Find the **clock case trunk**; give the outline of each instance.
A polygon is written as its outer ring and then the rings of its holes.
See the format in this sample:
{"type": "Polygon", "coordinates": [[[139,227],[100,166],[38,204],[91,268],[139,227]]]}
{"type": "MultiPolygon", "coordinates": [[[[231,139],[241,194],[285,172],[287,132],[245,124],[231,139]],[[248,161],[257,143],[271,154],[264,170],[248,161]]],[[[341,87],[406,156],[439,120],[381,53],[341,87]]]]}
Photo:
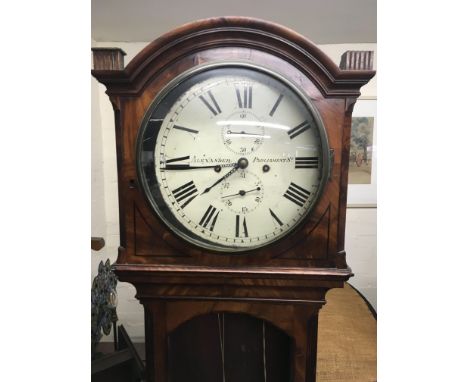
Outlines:
{"type": "Polygon", "coordinates": [[[135,284],[138,298],[145,308],[145,321],[148,381],[168,381],[168,340],[170,333],[183,323],[200,315],[218,313],[243,313],[265,320],[283,331],[292,339],[291,381],[315,381],[316,336],[319,310],[325,302],[325,294],[331,288],[340,287],[353,275],[345,260],[344,242],[351,120],[352,110],[362,87],[375,75],[372,70],[372,52],[346,52],[339,68],[311,42],[289,29],[261,20],[238,17],[226,17],[204,20],[185,25],[156,39],[143,50],[124,68],[123,61],[124,51],[111,48],[94,48],[94,77],[105,85],[115,113],[115,121],[119,200],[120,246],[114,269],[120,280],[135,284]],[[156,96],[170,80],[198,65],[221,61],[246,62],[265,67],[282,75],[302,89],[314,104],[324,124],[328,138],[332,159],[330,177],[317,204],[299,229],[278,242],[256,250],[228,255],[196,247],[175,236],[157,217],[146,200],[138,181],[136,159],[136,144],[140,125],[147,110],[156,96]]]}

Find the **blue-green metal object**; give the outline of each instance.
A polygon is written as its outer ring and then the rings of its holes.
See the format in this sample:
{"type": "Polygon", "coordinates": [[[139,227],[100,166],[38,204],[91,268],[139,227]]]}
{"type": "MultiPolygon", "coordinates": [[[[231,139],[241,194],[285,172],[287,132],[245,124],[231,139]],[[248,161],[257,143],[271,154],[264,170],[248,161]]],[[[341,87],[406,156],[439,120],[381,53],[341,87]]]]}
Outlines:
{"type": "Polygon", "coordinates": [[[93,280],[91,292],[91,345],[92,357],[94,358],[96,347],[102,337],[102,333],[108,335],[111,331],[113,322],[117,321],[116,308],[115,302],[116,294],[117,276],[113,273],[109,258],[105,264],[101,261],[98,270],[98,274],[93,280]]]}

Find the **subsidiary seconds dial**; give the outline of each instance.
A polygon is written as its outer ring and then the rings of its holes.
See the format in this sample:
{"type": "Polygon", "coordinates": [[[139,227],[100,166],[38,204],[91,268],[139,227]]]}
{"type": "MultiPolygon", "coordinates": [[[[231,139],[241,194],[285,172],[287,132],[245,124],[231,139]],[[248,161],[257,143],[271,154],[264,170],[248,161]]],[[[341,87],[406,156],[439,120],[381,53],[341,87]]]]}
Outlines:
{"type": "Polygon", "coordinates": [[[171,83],[157,96],[142,125],[138,143],[138,162],[139,176],[147,197],[157,215],[178,235],[196,245],[217,251],[228,252],[244,251],[266,245],[282,238],[296,228],[311,210],[319,197],[327,177],[328,167],[328,145],[324,128],[313,106],[292,83],[272,72],[249,64],[236,63],[207,66],[185,73],[171,83]]]}
{"type": "Polygon", "coordinates": [[[264,189],[263,184],[258,176],[246,169],[244,170],[239,170],[228,179],[223,182],[220,187],[221,199],[229,210],[236,214],[249,214],[259,207],[264,198],[264,189]]]}

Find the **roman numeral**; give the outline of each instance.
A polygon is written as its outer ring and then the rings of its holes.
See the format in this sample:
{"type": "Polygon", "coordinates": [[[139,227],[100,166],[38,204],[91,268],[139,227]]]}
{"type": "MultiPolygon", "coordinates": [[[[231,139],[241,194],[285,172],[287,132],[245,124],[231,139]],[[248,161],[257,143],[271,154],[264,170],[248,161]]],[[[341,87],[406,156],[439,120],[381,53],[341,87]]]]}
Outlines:
{"type": "Polygon", "coordinates": [[[281,93],[277,100],[270,112],[269,115],[272,116],[273,116],[281,101],[283,97],[283,93],[282,95],[281,93]]]}
{"type": "Polygon", "coordinates": [[[277,223],[281,226],[284,224],[282,222],[275,213],[270,209],[269,210],[271,215],[277,223]]]}
{"type": "Polygon", "coordinates": [[[186,156],[177,158],[170,159],[165,161],[165,163],[169,163],[181,161],[186,160],[190,158],[190,156],[186,156]]]}
{"type": "Polygon", "coordinates": [[[207,92],[212,102],[212,104],[209,103],[202,95],[199,97],[201,100],[212,113],[215,116],[220,113],[221,113],[221,110],[212,93],[210,89],[208,92],[207,92]]]}
{"type": "Polygon", "coordinates": [[[216,215],[214,215],[217,209],[211,205],[210,205],[203,216],[199,223],[202,227],[207,228],[208,225],[211,221],[211,224],[209,228],[210,231],[213,231],[215,225],[219,214],[219,210],[216,215]]]}
{"type": "MultiPolygon", "coordinates": [[[[236,215],[236,237],[240,237],[240,216],[238,215],[236,215]]],[[[245,237],[248,237],[248,231],[246,222],[246,218],[244,216],[243,225],[242,223],[243,233],[245,237]]]]}
{"type": "Polygon", "coordinates": [[[319,164],[319,158],[317,157],[296,157],[295,160],[295,168],[318,168],[319,164]]]}
{"type": "Polygon", "coordinates": [[[292,182],[291,183],[286,192],[283,196],[292,202],[300,206],[300,207],[304,207],[303,206],[310,195],[310,192],[292,182]]]}
{"type": "Polygon", "coordinates": [[[182,126],[174,125],[173,128],[179,130],[185,131],[191,133],[198,134],[199,132],[199,131],[192,129],[187,128],[182,126]]]}
{"type": "Polygon", "coordinates": [[[300,124],[287,132],[287,133],[290,137],[290,139],[292,139],[299,135],[311,127],[307,121],[305,121],[300,124]]]}
{"type": "Polygon", "coordinates": [[[176,201],[179,203],[185,199],[186,199],[184,203],[181,206],[182,209],[192,201],[197,195],[195,195],[198,191],[193,181],[191,181],[171,191],[176,201]]]}
{"type": "Polygon", "coordinates": [[[243,102],[242,99],[240,90],[237,86],[235,87],[238,103],[239,108],[252,108],[252,86],[250,86],[244,85],[243,90],[243,102]]]}
{"type": "Polygon", "coordinates": [[[175,158],[164,161],[161,161],[161,164],[165,164],[164,168],[161,168],[161,170],[173,170],[189,168],[191,164],[186,163],[180,164],[172,164],[170,163],[182,161],[190,159],[190,156],[185,156],[183,157],[175,158]]]}

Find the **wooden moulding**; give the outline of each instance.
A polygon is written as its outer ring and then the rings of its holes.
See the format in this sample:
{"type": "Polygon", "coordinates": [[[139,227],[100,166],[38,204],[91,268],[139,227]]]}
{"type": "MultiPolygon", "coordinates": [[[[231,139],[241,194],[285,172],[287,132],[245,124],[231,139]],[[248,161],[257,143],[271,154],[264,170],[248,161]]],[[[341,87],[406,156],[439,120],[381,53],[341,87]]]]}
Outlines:
{"type": "Polygon", "coordinates": [[[124,57],[126,54],[122,49],[118,48],[92,48],[93,56],[93,66],[94,70],[108,70],[119,71],[124,69],[124,57]]]}
{"type": "Polygon", "coordinates": [[[205,301],[257,302],[280,304],[305,304],[315,306],[320,306],[324,304],[326,291],[331,288],[342,287],[344,282],[352,276],[351,269],[342,269],[273,268],[261,267],[229,268],[224,269],[212,267],[148,265],[140,266],[115,264],[115,269],[119,276],[137,287],[137,298],[141,301],[161,300],[172,301],[205,301]]]}
{"type": "Polygon", "coordinates": [[[321,268],[283,267],[255,267],[251,266],[234,268],[230,267],[223,268],[219,267],[171,265],[165,265],[147,264],[143,265],[115,264],[114,269],[122,274],[136,272],[141,275],[152,275],[159,274],[159,278],[163,275],[167,277],[176,277],[181,275],[185,277],[193,277],[197,278],[215,276],[244,279],[253,275],[259,276],[266,279],[301,279],[308,280],[312,277],[318,279],[325,279],[329,278],[342,281],[346,281],[352,274],[350,269],[321,268]]]}
{"type": "MultiPolygon", "coordinates": [[[[110,71],[108,67],[95,66],[92,74],[107,87],[107,94],[133,96],[139,95],[150,80],[183,57],[200,51],[222,47],[230,47],[235,48],[242,47],[270,53],[284,60],[293,64],[313,79],[320,90],[326,97],[342,97],[351,96],[358,97],[360,87],[366,84],[376,73],[371,69],[355,71],[349,70],[342,70],[325,54],[314,44],[304,37],[289,29],[277,24],[247,17],[220,17],[202,20],[181,26],[155,40],[146,47],[122,70],[114,70],[110,71]]],[[[97,48],[96,52],[103,55],[102,48],[97,48]]]]}

